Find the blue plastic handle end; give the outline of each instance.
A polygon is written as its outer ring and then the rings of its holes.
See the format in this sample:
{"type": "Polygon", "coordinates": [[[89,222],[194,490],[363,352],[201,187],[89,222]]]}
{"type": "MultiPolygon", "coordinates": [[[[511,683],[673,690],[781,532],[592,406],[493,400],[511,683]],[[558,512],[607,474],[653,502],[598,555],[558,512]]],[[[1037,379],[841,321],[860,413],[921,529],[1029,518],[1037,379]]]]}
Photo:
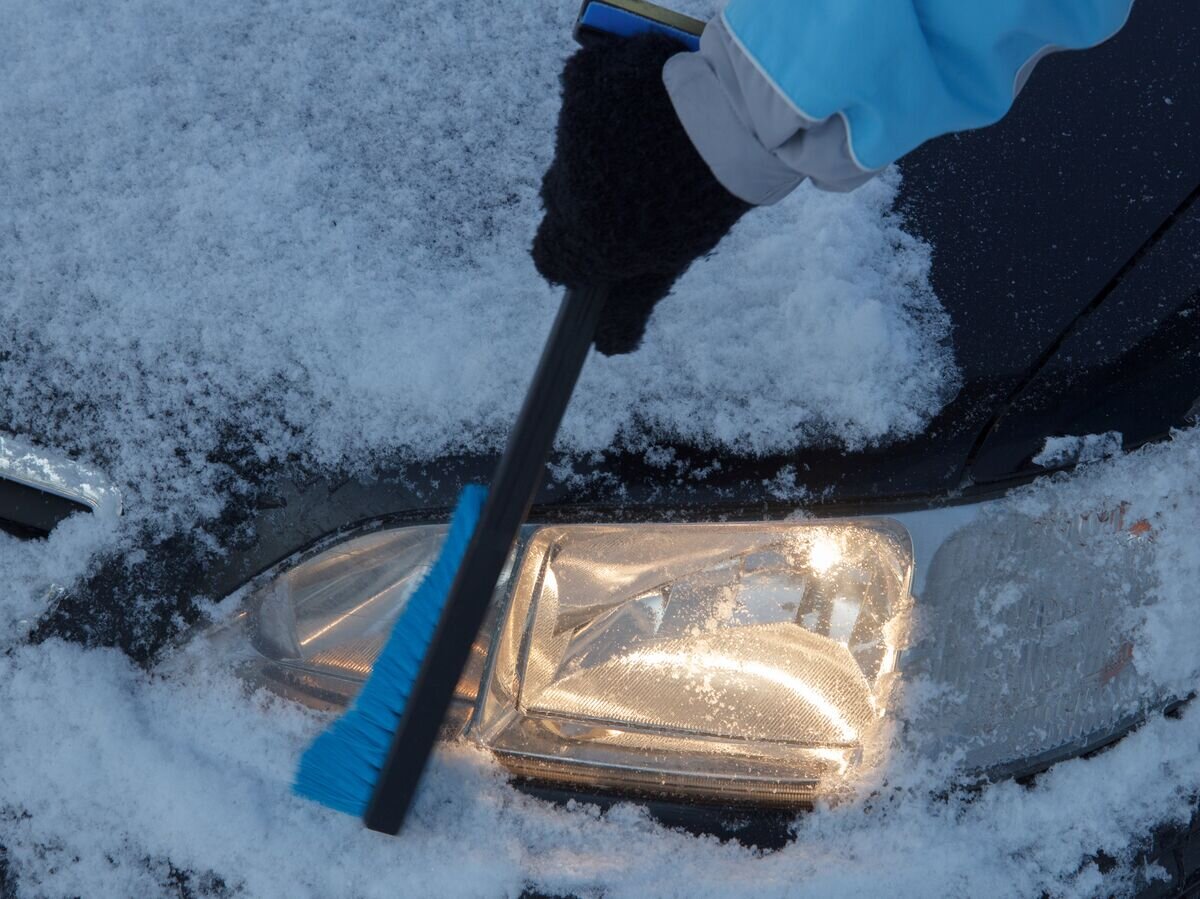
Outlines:
{"type": "Polygon", "coordinates": [[[611,6],[598,0],[587,4],[579,18],[578,23],[582,27],[623,37],[627,37],[652,31],[661,33],[676,40],[689,50],[699,51],[700,41],[698,36],[626,10],[611,6]]]}

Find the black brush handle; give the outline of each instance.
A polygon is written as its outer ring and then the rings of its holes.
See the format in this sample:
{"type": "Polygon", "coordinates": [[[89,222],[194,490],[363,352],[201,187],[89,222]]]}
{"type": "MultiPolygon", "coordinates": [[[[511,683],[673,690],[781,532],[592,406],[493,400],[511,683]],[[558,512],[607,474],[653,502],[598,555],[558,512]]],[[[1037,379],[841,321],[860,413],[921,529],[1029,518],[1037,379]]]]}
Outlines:
{"type": "Polygon", "coordinates": [[[478,523],[453,582],[436,631],[415,682],[363,821],[369,829],[391,834],[399,831],[502,571],[538,489],[553,442],[593,340],[607,294],[601,287],[566,292],[525,400],[495,473],[478,523]]]}

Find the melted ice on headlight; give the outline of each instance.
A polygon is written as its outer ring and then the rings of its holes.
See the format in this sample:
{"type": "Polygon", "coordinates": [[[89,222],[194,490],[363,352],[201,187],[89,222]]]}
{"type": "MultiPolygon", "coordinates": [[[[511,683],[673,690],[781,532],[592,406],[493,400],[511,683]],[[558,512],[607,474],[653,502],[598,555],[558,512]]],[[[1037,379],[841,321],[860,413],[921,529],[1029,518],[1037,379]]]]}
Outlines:
{"type": "MultiPolygon", "coordinates": [[[[552,780],[690,796],[793,805],[810,800],[822,780],[845,773],[883,713],[905,627],[912,556],[907,533],[893,522],[863,521],[848,523],[570,525],[526,530],[519,549],[520,564],[498,589],[492,620],[481,630],[444,733],[460,734],[474,713],[468,732],[518,774],[552,780]]],[[[242,664],[246,677],[318,708],[348,705],[367,676],[399,612],[435,555],[444,527],[416,526],[361,535],[311,556],[257,587],[234,630],[246,635],[255,653],[242,664]]]]}

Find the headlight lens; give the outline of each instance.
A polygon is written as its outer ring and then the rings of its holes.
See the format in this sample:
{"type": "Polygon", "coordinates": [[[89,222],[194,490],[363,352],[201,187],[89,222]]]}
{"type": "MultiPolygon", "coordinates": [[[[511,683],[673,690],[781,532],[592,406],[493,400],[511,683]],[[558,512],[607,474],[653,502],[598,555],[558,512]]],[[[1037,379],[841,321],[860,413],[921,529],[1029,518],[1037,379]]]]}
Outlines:
{"type": "Polygon", "coordinates": [[[653,789],[674,795],[791,804],[809,799],[822,780],[845,771],[885,708],[887,679],[894,669],[911,568],[911,550],[904,530],[883,521],[837,526],[810,524],[570,526],[539,529],[529,541],[495,647],[474,732],[513,772],[545,781],[585,782],[601,788],[653,789]]]}

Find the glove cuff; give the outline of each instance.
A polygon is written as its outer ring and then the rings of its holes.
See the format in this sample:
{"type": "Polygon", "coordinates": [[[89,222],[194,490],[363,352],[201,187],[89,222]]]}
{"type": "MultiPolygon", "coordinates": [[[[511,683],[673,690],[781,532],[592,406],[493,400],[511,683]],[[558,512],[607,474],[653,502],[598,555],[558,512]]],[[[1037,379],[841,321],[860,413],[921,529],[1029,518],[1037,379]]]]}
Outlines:
{"type": "Polygon", "coordinates": [[[848,192],[871,179],[878,171],[860,167],[852,151],[845,119],[839,114],[820,121],[807,118],[792,105],[735,38],[722,15],[707,24],[699,52],[676,54],[664,67],[664,82],[683,129],[718,180],[733,194],[754,205],[769,205],[781,199],[808,176],[819,189],[848,192]]]}
{"type": "MultiPolygon", "coordinates": [[[[752,205],[770,205],[780,200],[800,184],[804,177],[775,157],[760,141],[753,131],[738,115],[709,60],[700,53],[684,52],[669,58],[663,70],[663,81],[677,116],[693,145],[716,179],[732,194],[752,205]]],[[[704,33],[708,36],[714,26],[710,24],[704,33]]]]}

